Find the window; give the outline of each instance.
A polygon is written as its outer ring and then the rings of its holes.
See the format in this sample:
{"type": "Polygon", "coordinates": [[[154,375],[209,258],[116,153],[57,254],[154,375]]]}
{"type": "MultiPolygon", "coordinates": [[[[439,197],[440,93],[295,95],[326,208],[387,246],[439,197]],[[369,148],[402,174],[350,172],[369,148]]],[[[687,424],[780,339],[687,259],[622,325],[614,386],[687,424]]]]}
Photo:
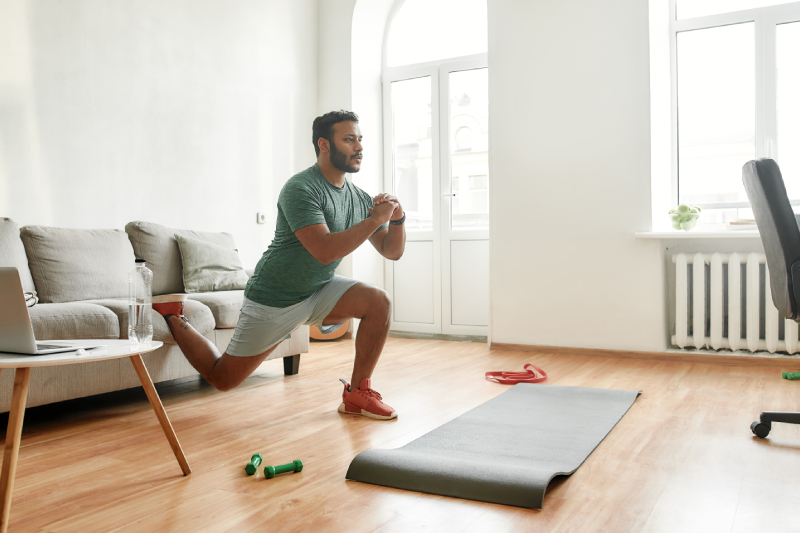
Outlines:
{"type": "Polygon", "coordinates": [[[489,222],[488,119],[488,89],[486,0],[405,0],[399,4],[388,31],[383,79],[387,106],[385,110],[387,174],[392,177],[394,191],[402,201],[407,215],[406,228],[413,232],[438,232],[439,203],[443,197],[449,198],[448,229],[454,231],[487,230],[489,222]],[[472,185],[476,176],[482,179],[480,188],[472,185]]]}
{"type": "Polygon", "coordinates": [[[487,49],[486,0],[406,0],[400,7],[393,18],[388,36],[386,66],[395,67],[485,53],[487,49]]]}
{"type": "Polygon", "coordinates": [[[741,168],[748,160],[759,157],[771,157],[779,163],[792,203],[800,206],[800,2],[789,3],[778,0],[672,0],[670,28],[672,57],[673,155],[674,202],[704,207],[701,223],[725,223],[736,218],[753,218],[741,178],[741,168]]]}
{"type": "Polygon", "coordinates": [[[472,151],[472,131],[469,127],[463,126],[456,129],[455,137],[456,151],[461,152],[468,151],[472,151]]]}
{"type": "Polygon", "coordinates": [[[721,14],[750,9],[790,3],[791,0],[676,0],[677,19],[682,19],[721,14]]]}
{"type": "Polygon", "coordinates": [[[393,137],[393,172],[396,194],[404,203],[404,208],[408,214],[407,227],[425,230],[431,229],[433,216],[432,195],[433,190],[431,152],[432,148],[431,83],[429,76],[391,82],[391,94],[393,137]]]}
{"type": "Polygon", "coordinates": [[[489,209],[488,200],[488,178],[484,175],[478,176],[470,176],[469,179],[470,188],[469,192],[470,204],[470,211],[473,213],[488,213],[489,209]]]}

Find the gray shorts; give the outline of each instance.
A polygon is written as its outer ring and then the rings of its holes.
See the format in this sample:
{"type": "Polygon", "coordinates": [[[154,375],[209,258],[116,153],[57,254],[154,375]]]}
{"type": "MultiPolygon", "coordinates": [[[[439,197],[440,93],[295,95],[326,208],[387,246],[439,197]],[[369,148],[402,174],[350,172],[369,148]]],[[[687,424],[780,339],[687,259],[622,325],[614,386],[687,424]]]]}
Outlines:
{"type": "Polygon", "coordinates": [[[233,337],[226,350],[228,354],[240,357],[247,357],[261,354],[282,341],[289,338],[294,330],[299,326],[305,324],[317,326],[324,333],[330,333],[343,324],[323,326],[322,323],[344,293],[358,281],[342,276],[334,275],[333,279],[306,300],[285,308],[275,308],[262,305],[245,298],[233,337]]]}

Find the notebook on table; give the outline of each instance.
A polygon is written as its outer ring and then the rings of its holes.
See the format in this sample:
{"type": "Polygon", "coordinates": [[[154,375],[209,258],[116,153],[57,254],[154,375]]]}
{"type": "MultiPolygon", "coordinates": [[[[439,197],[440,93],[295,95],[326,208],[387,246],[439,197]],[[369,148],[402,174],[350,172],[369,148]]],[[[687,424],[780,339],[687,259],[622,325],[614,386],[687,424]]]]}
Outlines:
{"type": "Polygon", "coordinates": [[[37,342],[31,324],[18,270],[12,267],[0,267],[0,352],[34,355],[43,355],[62,352],[74,351],[81,348],[86,350],[102,346],[98,344],[92,345],[83,343],[79,346],[63,343],[65,341],[53,341],[37,342]]]}

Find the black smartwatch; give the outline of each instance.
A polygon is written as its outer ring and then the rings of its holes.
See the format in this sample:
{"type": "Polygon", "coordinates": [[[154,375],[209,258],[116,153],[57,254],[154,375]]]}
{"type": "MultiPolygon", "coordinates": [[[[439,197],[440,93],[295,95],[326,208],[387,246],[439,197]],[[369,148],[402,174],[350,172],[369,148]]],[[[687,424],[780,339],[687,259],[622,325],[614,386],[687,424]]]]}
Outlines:
{"type": "Polygon", "coordinates": [[[390,224],[395,225],[402,225],[404,222],[406,218],[406,216],[405,212],[403,212],[403,216],[398,220],[394,221],[390,220],[390,224]]]}

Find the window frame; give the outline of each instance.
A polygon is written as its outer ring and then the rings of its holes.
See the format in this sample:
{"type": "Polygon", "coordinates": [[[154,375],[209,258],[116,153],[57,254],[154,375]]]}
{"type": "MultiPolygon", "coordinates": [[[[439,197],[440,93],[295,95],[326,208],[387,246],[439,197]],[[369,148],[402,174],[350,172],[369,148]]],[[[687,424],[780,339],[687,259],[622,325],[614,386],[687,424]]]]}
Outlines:
{"type": "MultiPolygon", "coordinates": [[[[451,190],[446,190],[444,176],[449,176],[451,172],[449,155],[454,132],[449,131],[449,73],[488,68],[488,54],[484,53],[396,67],[384,67],[382,78],[383,106],[384,173],[386,190],[395,192],[391,84],[395,82],[424,77],[431,77],[431,137],[435,147],[432,154],[432,177],[434,198],[451,195],[451,190]]],[[[432,240],[436,232],[434,223],[431,230],[412,230],[414,240],[432,240]]],[[[483,238],[483,233],[489,230],[456,230],[460,238],[483,238]]],[[[432,216],[435,220],[443,221],[441,202],[433,201],[432,216]]],[[[441,228],[449,233],[453,231],[447,223],[441,228]]],[[[447,212],[447,219],[452,218],[452,213],[447,212]]],[[[449,209],[453,207],[448,203],[449,209]]]]}
{"type": "MultiPolygon", "coordinates": [[[[770,157],[779,162],[777,135],[776,29],[779,24],[800,22],[800,1],[790,3],[685,19],[677,19],[677,0],[669,0],[670,105],[671,123],[671,193],[673,206],[678,204],[680,197],[678,118],[677,39],[678,33],[745,23],[754,23],[755,63],[755,158],[770,157]]],[[[698,204],[702,209],[750,208],[749,202],[698,204]]],[[[800,205],[800,199],[791,199],[792,205],[800,205]]]]}

